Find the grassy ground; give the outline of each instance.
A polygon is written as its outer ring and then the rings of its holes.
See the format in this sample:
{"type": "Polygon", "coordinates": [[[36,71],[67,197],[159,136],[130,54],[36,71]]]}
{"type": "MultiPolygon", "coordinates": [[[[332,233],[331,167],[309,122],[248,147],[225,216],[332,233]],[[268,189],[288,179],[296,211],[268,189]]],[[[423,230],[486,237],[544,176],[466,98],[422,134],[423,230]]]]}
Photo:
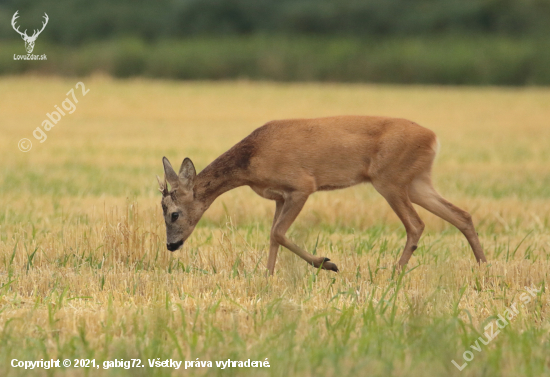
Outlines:
{"type": "Polygon", "coordinates": [[[0,84],[0,375],[133,376],[199,375],[352,376],[533,376],[550,375],[549,299],[547,295],[550,243],[550,89],[504,89],[252,83],[178,83],[154,81],[114,81],[101,77],[85,78],[86,96],[76,88],[76,111],[61,118],[42,144],[32,135],[78,79],[1,78],[0,84]],[[404,275],[397,274],[393,267],[405,242],[404,228],[381,197],[368,185],[313,195],[290,232],[292,238],[312,252],[330,257],[342,269],[339,274],[317,271],[286,250],[280,250],[275,277],[268,281],[264,276],[273,203],[257,197],[249,188],[238,188],[216,200],[182,250],[171,255],[167,250],[155,175],[162,173],[161,157],[165,155],[175,162],[191,156],[199,170],[259,125],[274,118],[326,116],[338,114],[377,114],[410,118],[438,133],[442,146],[434,171],[436,185],[445,198],[471,212],[490,263],[479,268],[464,237],[454,228],[420,208],[427,229],[404,275]],[[26,370],[9,366],[13,360],[52,359],[95,359],[100,369],[68,368],[26,370]],[[477,341],[496,319],[512,305],[519,311],[488,345],[477,341]],[[213,361],[213,368],[149,368],[147,359],[213,361]],[[216,368],[215,360],[266,360],[271,368],[216,368]],[[103,361],[138,358],[148,367],[103,369],[103,361]],[[16,145],[24,137],[34,144],[25,154],[16,145]],[[463,353],[470,360],[461,372],[452,364],[464,365],[463,353]],[[524,287],[542,289],[530,295],[524,287]]]}

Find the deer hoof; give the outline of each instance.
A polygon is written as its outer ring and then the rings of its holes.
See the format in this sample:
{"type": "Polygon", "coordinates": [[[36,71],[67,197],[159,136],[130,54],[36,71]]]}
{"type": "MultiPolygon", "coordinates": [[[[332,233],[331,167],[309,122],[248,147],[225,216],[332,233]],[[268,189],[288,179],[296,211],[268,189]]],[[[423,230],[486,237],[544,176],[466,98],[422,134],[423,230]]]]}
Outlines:
{"type": "Polygon", "coordinates": [[[335,263],[331,263],[329,258],[324,258],[322,264],[322,268],[326,270],[334,271],[335,272],[339,272],[339,270],[335,263]]]}

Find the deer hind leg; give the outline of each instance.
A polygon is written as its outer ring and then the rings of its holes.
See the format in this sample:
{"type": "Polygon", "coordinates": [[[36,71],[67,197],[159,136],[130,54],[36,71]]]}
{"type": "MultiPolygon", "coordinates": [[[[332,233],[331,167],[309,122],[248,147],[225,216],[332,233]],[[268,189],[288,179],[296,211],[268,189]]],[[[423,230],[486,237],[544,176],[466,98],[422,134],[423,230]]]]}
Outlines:
{"type": "Polygon", "coordinates": [[[402,222],[405,227],[407,235],[407,241],[402,255],[398,263],[400,267],[406,265],[410,259],[413,253],[417,248],[418,242],[424,229],[424,224],[413,207],[406,190],[393,184],[388,185],[380,183],[373,182],[373,185],[378,192],[385,198],[402,222]]]}
{"type": "Polygon", "coordinates": [[[415,179],[412,183],[409,191],[409,195],[413,203],[420,205],[432,213],[450,223],[459,229],[467,239],[473,251],[475,257],[478,263],[487,262],[477,234],[472,221],[471,215],[467,212],[455,206],[440,196],[433,187],[429,176],[422,176],[415,179]]]}
{"type": "Polygon", "coordinates": [[[275,267],[277,255],[278,253],[279,245],[273,236],[274,231],[277,221],[281,214],[284,202],[283,200],[276,200],[276,208],[273,221],[272,230],[271,228],[270,246],[268,259],[267,266],[267,270],[269,275],[273,275],[275,267]]]}
{"type": "Polygon", "coordinates": [[[278,244],[283,246],[290,250],[310,264],[317,268],[321,266],[324,269],[338,272],[338,268],[334,263],[330,262],[328,258],[314,256],[299,247],[287,238],[285,234],[300,212],[308,198],[308,195],[297,192],[293,192],[285,198],[279,217],[273,227],[271,235],[272,243],[274,245],[273,240],[278,244]]]}

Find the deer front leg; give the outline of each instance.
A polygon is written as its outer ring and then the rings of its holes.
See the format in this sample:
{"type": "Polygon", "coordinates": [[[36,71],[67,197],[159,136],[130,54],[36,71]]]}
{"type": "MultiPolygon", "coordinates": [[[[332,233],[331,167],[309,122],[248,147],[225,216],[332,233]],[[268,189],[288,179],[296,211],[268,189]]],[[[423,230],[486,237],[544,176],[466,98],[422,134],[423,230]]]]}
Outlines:
{"type": "Polygon", "coordinates": [[[268,275],[273,275],[275,267],[277,255],[278,253],[279,245],[273,236],[275,226],[280,215],[284,204],[283,200],[276,200],[276,208],[274,216],[273,223],[271,230],[270,245],[268,260],[267,265],[267,269],[268,275]]]}
{"type": "Polygon", "coordinates": [[[285,234],[300,212],[308,198],[308,195],[298,192],[294,192],[286,197],[282,206],[281,212],[271,232],[272,246],[273,244],[273,240],[278,244],[283,246],[290,250],[310,264],[317,268],[321,266],[324,269],[338,272],[338,267],[327,258],[321,257],[317,257],[308,253],[299,247],[287,238],[285,234]]]}

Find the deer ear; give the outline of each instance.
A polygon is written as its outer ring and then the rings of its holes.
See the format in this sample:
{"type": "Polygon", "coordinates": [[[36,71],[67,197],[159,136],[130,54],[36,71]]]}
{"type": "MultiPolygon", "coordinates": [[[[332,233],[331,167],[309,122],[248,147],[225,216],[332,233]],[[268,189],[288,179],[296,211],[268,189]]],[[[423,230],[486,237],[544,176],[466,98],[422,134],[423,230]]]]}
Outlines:
{"type": "Polygon", "coordinates": [[[172,188],[173,189],[179,186],[179,180],[178,176],[174,170],[168,159],[165,157],[163,157],[163,163],[165,175],[165,178],[172,188]]]}
{"type": "Polygon", "coordinates": [[[184,189],[191,191],[194,186],[194,182],[196,175],[196,171],[193,163],[189,158],[185,158],[180,168],[179,173],[179,177],[180,181],[183,185],[184,189]]]}

